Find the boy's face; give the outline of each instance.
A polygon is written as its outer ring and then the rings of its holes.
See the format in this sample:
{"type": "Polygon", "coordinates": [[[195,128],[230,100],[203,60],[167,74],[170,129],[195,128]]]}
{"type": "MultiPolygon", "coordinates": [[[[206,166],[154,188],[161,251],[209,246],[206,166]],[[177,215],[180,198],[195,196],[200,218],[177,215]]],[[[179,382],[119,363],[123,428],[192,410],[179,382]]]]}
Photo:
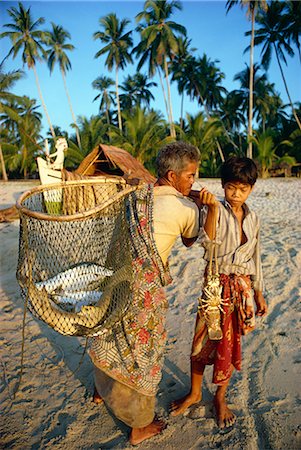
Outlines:
{"type": "Polygon", "coordinates": [[[247,183],[242,183],[238,181],[231,181],[226,183],[223,186],[225,194],[225,197],[228,203],[233,207],[240,207],[245,202],[252,191],[254,187],[247,183]]]}

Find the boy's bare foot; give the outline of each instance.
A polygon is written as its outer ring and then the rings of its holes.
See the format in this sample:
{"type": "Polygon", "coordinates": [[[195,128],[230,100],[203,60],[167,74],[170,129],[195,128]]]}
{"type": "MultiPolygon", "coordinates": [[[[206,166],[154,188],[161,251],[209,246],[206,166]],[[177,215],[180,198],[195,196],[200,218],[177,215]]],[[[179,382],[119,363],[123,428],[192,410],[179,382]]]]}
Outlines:
{"type": "Polygon", "coordinates": [[[190,393],[186,395],[186,396],[171,403],[171,416],[177,416],[184,413],[189,407],[201,401],[201,394],[194,394],[190,393]]]}
{"type": "Polygon", "coordinates": [[[103,399],[102,398],[99,394],[95,387],[94,386],[94,391],[93,395],[92,402],[96,404],[100,404],[103,403],[103,399]]]}
{"type": "Polygon", "coordinates": [[[219,428],[223,429],[224,428],[233,426],[236,420],[236,416],[235,415],[228,407],[226,402],[224,398],[220,398],[217,396],[215,396],[214,401],[215,410],[216,410],[217,421],[219,428]]]}
{"type": "Polygon", "coordinates": [[[166,423],[162,420],[154,419],[153,422],[145,427],[141,428],[133,428],[130,435],[130,443],[133,445],[137,445],[144,441],[145,440],[150,438],[156,435],[161,433],[166,427],[166,423]]]}

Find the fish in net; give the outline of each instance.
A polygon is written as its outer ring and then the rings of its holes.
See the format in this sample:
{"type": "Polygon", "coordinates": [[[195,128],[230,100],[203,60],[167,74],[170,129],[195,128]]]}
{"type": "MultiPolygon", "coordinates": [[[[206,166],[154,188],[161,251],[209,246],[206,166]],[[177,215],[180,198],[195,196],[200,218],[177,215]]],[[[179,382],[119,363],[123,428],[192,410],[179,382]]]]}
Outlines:
{"type": "Polygon", "coordinates": [[[17,272],[17,277],[25,304],[32,314],[46,323],[62,335],[84,336],[96,336],[120,320],[130,304],[133,284],[133,273],[132,262],[135,257],[132,253],[130,229],[127,219],[127,207],[129,195],[134,194],[140,186],[130,186],[120,179],[100,178],[96,180],[82,180],[66,182],[62,184],[37,187],[22,195],[17,204],[20,214],[19,254],[17,272]]]}

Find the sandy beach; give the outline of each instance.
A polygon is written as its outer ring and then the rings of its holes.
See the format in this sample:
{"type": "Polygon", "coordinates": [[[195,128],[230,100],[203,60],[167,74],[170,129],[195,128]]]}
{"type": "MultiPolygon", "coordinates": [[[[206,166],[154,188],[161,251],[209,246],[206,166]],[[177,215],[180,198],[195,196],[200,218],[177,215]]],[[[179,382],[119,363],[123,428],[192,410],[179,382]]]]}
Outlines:
{"type": "MultiPolygon", "coordinates": [[[[234,374],[227,395],[238,420],[233,428],[222,431],[216,425],[212,403],[215,388],[211,383],[212,368],[206,368],[202,401],[188,410],[183,417],[170,417],[168,408],[171,401],[184,395],[189,389],[189,355],[204,267],[202,247],[195,245],[186,250],[178,241],[169,260],[174,283],[167,289],[170,308],[168,315],[168,339],[163,375],[157,399],[157,413],[167,421],[167,428],[159,435],[135,447],[142,450],[182,450],[199,449],[248,450],[292,450],[301,448],[301,370],[300,332],[301,214],[301,178],[274,178],[257,182],[248,202],[262,220],[262,255],[266,298],[270,312],[265,319],[257,319],[256,330],[243,338],[243,370],[234,374]]],[[[0,449],[53,449],[57,450],[128,449],[133,448],[128,442],[129,428],[113,417],[103,405],[96,405],[91,402],[93,387],[92,365],[87,354],[82,357],[86,339],[62,336],[27,313],[26,317],[23,377],[18,392],[14,394],[19,379],[22,345],[23,305],[15,275],[18,255],[19,220],[9,223],[0,223],[1,235],[0,301],[1,315],[0,338],[1,391],[0,432],[0,449]]],[[[38,181],[0,183],[0,209],[13,205],[21,193],[38,184],[38,181]]],[[[200,182],[217,195],[223,195],[219,179],[207,179],[200,182]]]]}

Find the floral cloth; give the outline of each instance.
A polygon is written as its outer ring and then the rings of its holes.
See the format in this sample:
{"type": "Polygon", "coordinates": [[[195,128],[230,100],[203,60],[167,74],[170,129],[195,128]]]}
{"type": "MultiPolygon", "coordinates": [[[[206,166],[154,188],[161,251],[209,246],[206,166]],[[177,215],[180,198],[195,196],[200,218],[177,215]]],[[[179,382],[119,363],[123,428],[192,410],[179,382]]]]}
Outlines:
{"type": "Polygon", "coordinates": [[[117,323],[112,329],[105,330],[103,334],[93,338],[90,353],[93,363],[100,369],[112,378],[132,388],[145,395],[152,396],[156,394],[157,387],[161,379],[161,371],[166,338],[165,322],[168,305],[163,286],[171,282],[171,279],[168,268],[163,267],[162,261],[158,253],[153,238],[152,221],[153,185],[146,185],[131,194],[127,198],[125,211],[129,228],[129,250],[131,254],[133,275],[132,290],[132,302],[122,321],[117,323]]]}
{"type": "Polygon", "coordinates": [[[229,275],[221,274],[220,279],[223,287],[222,296],[224,303],[223,307],[224,313],[221,314],[221,325],[223,336],[221,340],[217,341],[209,340],[204,317],[197,315],[196,331],[193,340],[191,360],[202,365],[214,364],[213,377],[213,383],[221,385],[226,383],[231,376],[232,370],[232,364],[237,370],[241,370],[241,335],[244,335],[253,330],[255,326],[255,317],[253,299],[253,292],[250,277],[246,275],[239,275],[231,274],[229,275]]]}

